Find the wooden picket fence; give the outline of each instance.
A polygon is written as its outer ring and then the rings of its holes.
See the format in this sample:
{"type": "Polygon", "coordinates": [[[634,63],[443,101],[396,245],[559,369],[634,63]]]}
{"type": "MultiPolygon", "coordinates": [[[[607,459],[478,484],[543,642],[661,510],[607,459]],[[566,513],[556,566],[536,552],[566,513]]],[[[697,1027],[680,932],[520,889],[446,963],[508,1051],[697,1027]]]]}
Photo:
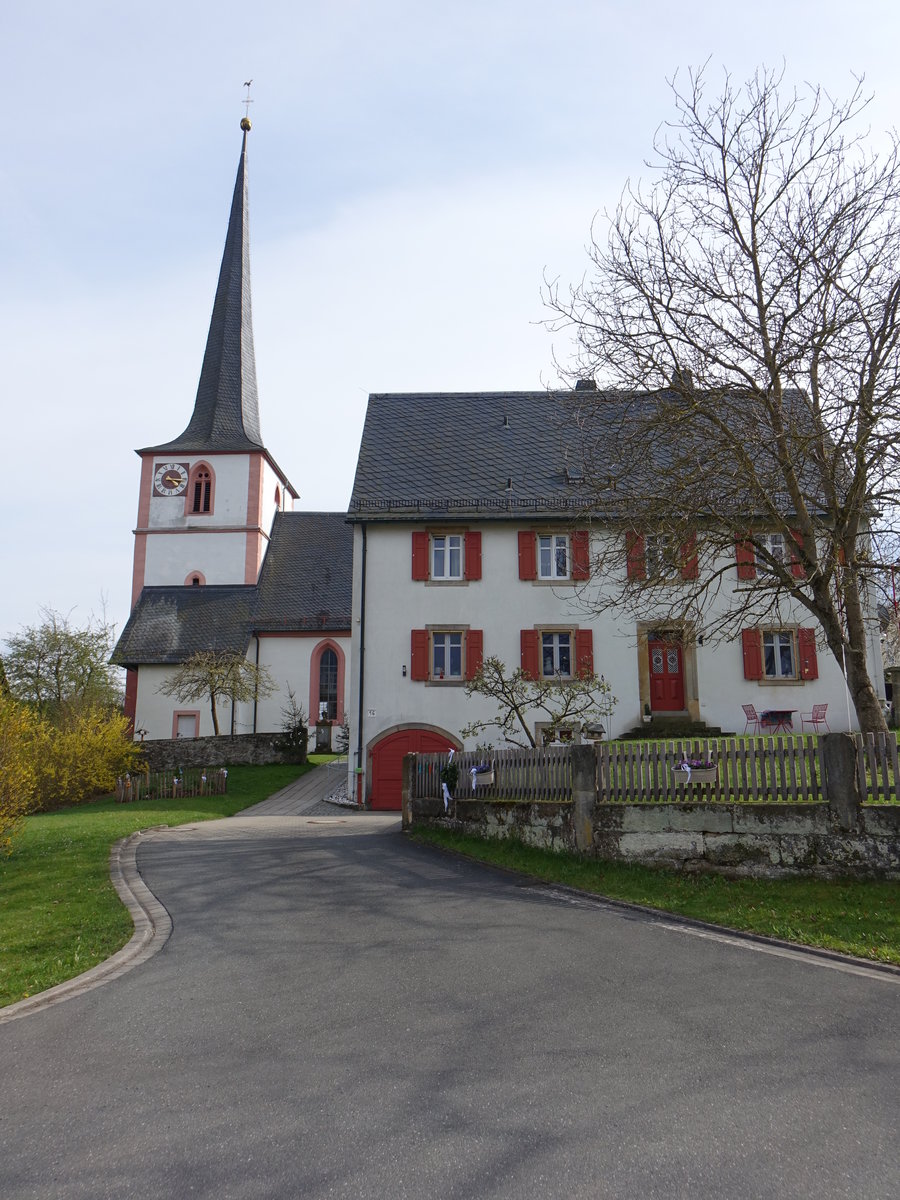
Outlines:
{"type": "MultiPolygon", "coordinates": [[[[821,739],[815,735],[790,737],[694,739],[648,742],[610,742],[596,745],[596,784],[599,801],[611,803],[665,803],[688,801],[723,803],[810,803],[827,801],[821,739]],[[715,762],[715,778],[710,782],[687,781],[673,769],[683,758],[715,762]]],[[[479,797],[517,801],[571,801],[572,790],[569,746],[557,745],[533,750],[500,750],[484,754],[470,751],[456,752],[460,778],[451,794],[457,799],[479,797]],[[476,775],[473,790],[471,768],[477,765],[491,766],[494,770],[476,775]]],[[[900,765],[896,734],[855,735],[861,795],[870,803],[900,803],[900,765]]],[[[413,796],[441,798],[440,770],[447,765],[447,755],[425,754],[416,756],[413,796]]]]}
{"type": "Polygon", "coordinates": [[[181,771],[170,771],[127,774],[117,779],[115,789],[115,798],[120,804],[138,801],[225,794],[227,787],[227,768],[191,768],[181,771]]]}

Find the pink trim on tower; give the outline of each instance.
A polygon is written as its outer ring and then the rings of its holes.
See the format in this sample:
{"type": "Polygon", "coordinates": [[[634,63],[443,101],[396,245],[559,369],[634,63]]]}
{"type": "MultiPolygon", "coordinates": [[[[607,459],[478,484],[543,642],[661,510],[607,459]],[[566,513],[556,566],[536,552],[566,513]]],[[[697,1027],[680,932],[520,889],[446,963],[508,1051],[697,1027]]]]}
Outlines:
{"type": "Polygon", "coordinates": [[[312,651],[310,662],[310,693],[309,720],[311,725],[316,724],[319,708],[319,666],[322,655],[326,649],[332,649],[337,655],[337,717],[333,723],[343,724],[344,698],[345,656],[338,643],[329,638],[317,644],[312,651]]]}
{"type": "MultiPolygon", "coordinates": [[[[261,454],[251,454],[249,464],[247,511],[247,526],[255,526],[261,530],[263,510],[262,477],[263,459],[261,454]]],[[[262,561],[264,544],[262,536],[248,531],[245,552],[245,583],[253,585],[257,582],[262,561]]]]}
{"type": "Polygon", "coordinates": [[[185,586],[194,586],[194,580],[197,579],[197,586],[204,586],[206,583],[206,576],[200,571],[196,570],[189,572],[185,579],[185,586]]]}
{"type": "MultiPolygon", "coordinates": [[[[139,529],[148,528],[153,480],[153,455],[143,455],[142,459],[137,524],[139,529]]],[[[145,581],[146,559],[147,550],[146,536],[136,531],[133,564],[132,597],[132,609],[136,603],[145,581]]]]}
{"type": "Polygon", "coordinates": [[[175,710],[173,713],[172,736],[174,740],[178,735],[178,721],[180,717],[194,717],[195,722],[193,738],[199,737],[200,717],[200,710],[175,710]]]}

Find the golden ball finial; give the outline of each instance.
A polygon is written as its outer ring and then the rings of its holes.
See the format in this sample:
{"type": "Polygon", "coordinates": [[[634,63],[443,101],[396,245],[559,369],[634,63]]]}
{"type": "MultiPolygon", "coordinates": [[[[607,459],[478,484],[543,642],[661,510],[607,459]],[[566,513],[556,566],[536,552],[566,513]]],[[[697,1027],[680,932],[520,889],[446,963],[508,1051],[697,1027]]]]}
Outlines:
{"type": "Polygon", "coordinates": [[[251,122],[248,117],[241,118],[240,126],[242,130],[246,132],[251,130],[251,122]]]}

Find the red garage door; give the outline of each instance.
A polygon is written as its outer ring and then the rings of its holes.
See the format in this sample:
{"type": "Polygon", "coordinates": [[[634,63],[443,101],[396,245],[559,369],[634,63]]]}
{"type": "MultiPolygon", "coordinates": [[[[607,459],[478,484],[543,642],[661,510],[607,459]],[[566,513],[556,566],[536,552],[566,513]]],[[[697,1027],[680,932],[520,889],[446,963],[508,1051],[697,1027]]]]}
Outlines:
{"type": "Polygon", "coordinates": [[[369,796],[372,809],[400,811],[401,807],[402,765],[404,755],[408,753],[441,753],[453,748],[453,744],[446,736],[426,730],[410,729],[386,736],[373,747],[372,758],[371,786],[369,796]]]}

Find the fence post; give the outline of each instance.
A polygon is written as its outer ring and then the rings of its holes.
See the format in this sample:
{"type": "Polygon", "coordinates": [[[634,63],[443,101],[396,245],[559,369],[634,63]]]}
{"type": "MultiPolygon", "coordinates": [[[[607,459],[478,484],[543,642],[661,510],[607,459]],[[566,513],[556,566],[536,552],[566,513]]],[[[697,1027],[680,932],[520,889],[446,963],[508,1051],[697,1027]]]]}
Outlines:
{"type": "Polygon", "coordinates": [[[857,747],[853,736],[847,733],[827,733],[822,736],[822,747],[825,772],[825,788],[829,807],[842,830],[853,830],[859,827],[861,801],[857,763],[857,747]]]}
{"type": "Polygon", "coordinates": [[[413,782],[415,771],[415,764],[417,756],[415,753],[408,753],[404,755],[402,767],[401,804],[402,817],[401,822],[402,829],[409,829],[412,823],[410,801],[413,791],[413,782]]]}
{"type": "Polygon", "coordinates": [[[574,828],[576,849],[583,852],[589,851],[593,844],[593,820],[596,795],[596,758],[594,744],[575,745],[570,748],[574,813],[574,828]]]}

